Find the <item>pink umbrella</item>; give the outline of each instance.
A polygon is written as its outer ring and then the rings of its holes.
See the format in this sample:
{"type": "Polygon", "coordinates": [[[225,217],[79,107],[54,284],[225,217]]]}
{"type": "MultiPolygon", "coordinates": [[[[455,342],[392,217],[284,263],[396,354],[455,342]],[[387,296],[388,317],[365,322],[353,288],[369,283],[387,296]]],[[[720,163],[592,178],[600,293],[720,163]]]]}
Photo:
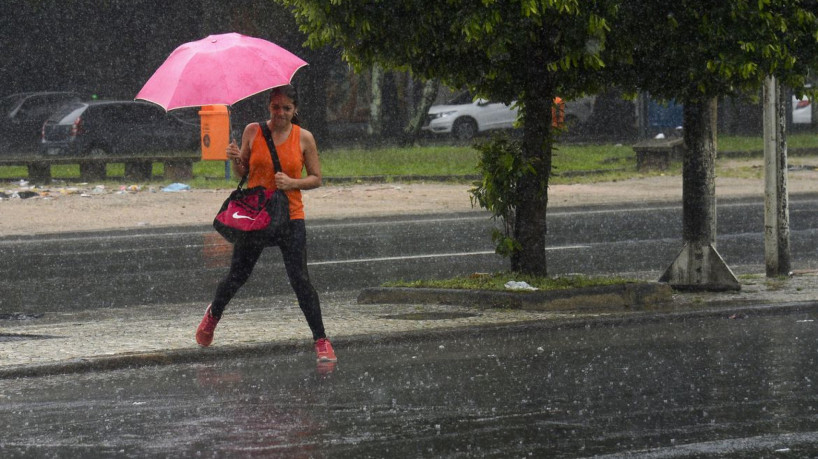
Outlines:
{"type": "Polygon", "coordinates": [[[161,105],[166,111],[179,108],[213,105],[231,105],[241,100],[271,88],[289,84],[296,70],[308,64],[288,51],[269,41],[233,33],[212,35],[200,40],[184,44],[176,48],[145,84],[135,98],[161,105]]]}

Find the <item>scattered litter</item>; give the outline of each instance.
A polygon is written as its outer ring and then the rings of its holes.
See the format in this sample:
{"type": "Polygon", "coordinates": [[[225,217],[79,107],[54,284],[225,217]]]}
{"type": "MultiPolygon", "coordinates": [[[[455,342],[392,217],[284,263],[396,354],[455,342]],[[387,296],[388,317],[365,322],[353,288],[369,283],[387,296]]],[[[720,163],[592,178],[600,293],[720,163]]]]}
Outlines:
{"type": "Polygon", "coordinates": [[[162,187],[162,191],[168,192],[172,192],[185,191],[192,189],[189,185],[180,183],[173,183],[163,188],[162,187]]]}
{"type": "MultiPolygon", "coordinates": [[[[14,182],[16,186],[16,190],[0,190],[0,201],[11,199],[19,199],[40,198],[48,200],[63,196],[76,195],[83,197],[93,197],[109,193],[118,194],[130,194],[142,192],[144,187],[138,184],[126,185],[121,185],[114,188],[107,188],[103,184],[92,185],[84,183],[69,187],[65,186],[64,182],[57,180],[54,188],[47,188],[35,185],[29,185],[29,181],[24,180],[14,182]]],[[[169,186],[165,191],[172,191],[191,190],[192,188],[185,184],[177,183],[169,186]]],[[[150,186],[150,192],[156,192],[157,188],[150,186]]],[[[143,190],[147,192],[147,187],[143,190]]]]}
{"type": "Polygon", "coordinates": [[[655,139],[665,139],[665,135],[662,133],[657,134],[654,138],[655,139]]]}
{"type": "Polygon", "coordinates": [[[729,316],[729,319],[733,320],[744,319],[747,317],[745,314],[740,313],[736,313],[729,316]]]}
{"type": "Polygon", "coordinates": [[[509,281],[503,285],[508,289],[513,290],[520,290],[535,291],[539,288],[534,287],[523,281],[509,281]]]}
{"type": "Polygon", "coordinates": [[[791,451],[791,449],[789,448],[779,448],[781,449],[777,449],[773,452],[780,453],[787,453],[791,451]]]}
{"type": "Polygon", "coordinates": [[[810,323],[815,321],[811,319],[805,319],[803,320],[798,320],[795,322],[800,323],[810,323]]]}

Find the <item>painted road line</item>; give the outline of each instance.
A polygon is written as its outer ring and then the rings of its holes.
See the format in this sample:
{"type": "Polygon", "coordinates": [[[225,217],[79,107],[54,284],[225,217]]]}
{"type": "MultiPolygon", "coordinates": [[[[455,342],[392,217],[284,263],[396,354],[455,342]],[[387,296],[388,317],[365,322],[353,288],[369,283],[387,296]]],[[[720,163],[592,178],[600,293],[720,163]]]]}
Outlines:
{"type": "MultiPolygon", "coordinates": [[[[406,260],[421,259],[454,257],[490,255],[494,255],[495,251],[479,251],[477,252],[463,252],[451,253],[429,254],[402,256],[386,257],[368,258],[311,262],[307,265],[325,265],[344,264],[363,263],[406,260]]],[[[586,249],[591,247],[587,245],[575,245],[569,246],[550,247],[546,248],[547,251],[581,249],[586,249]]]]}

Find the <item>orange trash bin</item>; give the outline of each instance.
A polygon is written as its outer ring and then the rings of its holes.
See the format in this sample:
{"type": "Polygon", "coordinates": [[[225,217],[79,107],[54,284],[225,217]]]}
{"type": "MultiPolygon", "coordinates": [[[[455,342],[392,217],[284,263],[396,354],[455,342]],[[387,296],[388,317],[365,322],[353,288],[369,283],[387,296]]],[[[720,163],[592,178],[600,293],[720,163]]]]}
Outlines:
{"type": "Polygon", "coordinates": [[[226,105],[212,105],[208,106],[203,106],[199,112],[201,123],[201,148],[203,160],[219,160],[223,161],[227,160],[226,149],[230,140],[230,126],[229,111],[226,105]]]}

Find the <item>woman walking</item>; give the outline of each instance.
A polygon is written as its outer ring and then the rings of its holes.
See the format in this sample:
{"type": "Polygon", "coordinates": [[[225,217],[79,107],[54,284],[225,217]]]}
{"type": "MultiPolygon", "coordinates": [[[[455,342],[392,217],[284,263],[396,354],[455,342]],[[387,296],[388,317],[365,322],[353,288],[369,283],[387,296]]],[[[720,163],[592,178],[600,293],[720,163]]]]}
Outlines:
{"type": "Polygon", "coordinates": [[[301,191],[320,187],[322,182],[320,163],[316,143],[312,134],[299,126],[297,114],[298,105],[297,94],[294,88],[290,85],[275,88],[271,91],[269,102],[270,120],[266,121],[271,133],[283,171],[275,172],[267,142],[259,123],[251,123],[244,129],[240,148],[233,140],[227,148],[227,156],[232,160],[234,172],[240,177],[248,173],[247,187],[263,186],[269,190],[282,189],[288,197],[290,214],[289,232],[277,240],[266,243],[238,242],[234,245],[230,269],[226,277],[219,283],[213,300],[206,310],[203,318],[196,332],[196,342],[204,348],[212,343],[215,329],[228,303],[248,279],[265,246],[278,245],[281,251],[287,275],[298,300],[299,305],[312,332],[318,362],[333,362],[337,360],[332,346],[325,333],[318,295],[311,283],[307,269],[306,246],[306,233],[301,191]]]}

